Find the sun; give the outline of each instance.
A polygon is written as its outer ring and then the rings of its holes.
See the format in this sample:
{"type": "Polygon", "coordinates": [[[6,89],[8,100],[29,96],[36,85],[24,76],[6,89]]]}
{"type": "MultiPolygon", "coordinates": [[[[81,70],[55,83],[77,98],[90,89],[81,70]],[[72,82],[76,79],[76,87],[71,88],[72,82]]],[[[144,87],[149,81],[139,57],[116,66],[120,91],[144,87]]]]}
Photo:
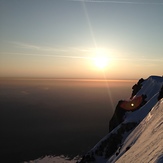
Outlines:
{"type": "Polygon", "coordinates": [[[103,69],[107,66],[108,62],[108,59],[106,57],[100,56],[98,56],[94,58],[94,60],[95,66],[101,69],[103,69]]]}
{"type": "Polygon", "coordinates": [[[107,54],[105,49],[96,49],[95,53],[95,57],[93,59],[94,63],[97,68],[102,69],[106,68],[109,62],[109,60],[106,54],[107,54]]]}

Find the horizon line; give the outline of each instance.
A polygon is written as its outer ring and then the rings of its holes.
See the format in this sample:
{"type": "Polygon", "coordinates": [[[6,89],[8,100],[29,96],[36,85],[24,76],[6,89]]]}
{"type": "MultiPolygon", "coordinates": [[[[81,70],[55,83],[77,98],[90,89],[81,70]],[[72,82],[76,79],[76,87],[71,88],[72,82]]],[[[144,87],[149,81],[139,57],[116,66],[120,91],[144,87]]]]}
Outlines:
{"type": "Polygon", "coordinates": [[[120,81],[126,80],[130,81],[139,80],[138,78],[133,79],[135,78],[105,78],[107,79],[101,78],[79,78],[75,77],[77,78],[71,77],[63,77],[65,78],[61,77],[0,77],[0,80],[54,80],[58,81],[56,80],[60,81],[58,80],[73,81],[115,81],[122,80],[120,81]]]}

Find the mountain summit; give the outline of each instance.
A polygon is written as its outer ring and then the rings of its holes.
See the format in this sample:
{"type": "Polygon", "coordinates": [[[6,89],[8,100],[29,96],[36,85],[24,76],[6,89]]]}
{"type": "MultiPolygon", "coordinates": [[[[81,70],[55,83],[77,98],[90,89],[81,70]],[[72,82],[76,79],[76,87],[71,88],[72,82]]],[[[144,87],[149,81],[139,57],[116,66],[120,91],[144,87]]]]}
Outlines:
{"type": "Polygon", "coordinates": [[[133,163],[163,163],[163,77],[155,76],[151,76],[146,79],[140,79],[137,84],[134,85],[132,89],[133,89],[132,94],[129,100],[122,100],[118,102],[115,112],[110,122],[109,129],[109,133],[92,148],[88,153],[84,155],[80,162],[81,163],[90,163],[88,162],[97,163],[133,163]]]}

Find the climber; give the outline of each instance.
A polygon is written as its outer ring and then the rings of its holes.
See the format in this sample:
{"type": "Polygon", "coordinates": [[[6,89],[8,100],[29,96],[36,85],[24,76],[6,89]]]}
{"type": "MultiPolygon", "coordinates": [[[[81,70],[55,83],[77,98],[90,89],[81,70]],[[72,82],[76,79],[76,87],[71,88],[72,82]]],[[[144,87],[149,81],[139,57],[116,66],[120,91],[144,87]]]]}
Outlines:
{"type": "Polygon", "coordinates": [[[141,96],[137,96],[132,99],[127,101],[123,101],[120,105],[121,108],[126,110],[131,111],[138,109],[141,105],[143,101],[143,97],[141,96]]]}

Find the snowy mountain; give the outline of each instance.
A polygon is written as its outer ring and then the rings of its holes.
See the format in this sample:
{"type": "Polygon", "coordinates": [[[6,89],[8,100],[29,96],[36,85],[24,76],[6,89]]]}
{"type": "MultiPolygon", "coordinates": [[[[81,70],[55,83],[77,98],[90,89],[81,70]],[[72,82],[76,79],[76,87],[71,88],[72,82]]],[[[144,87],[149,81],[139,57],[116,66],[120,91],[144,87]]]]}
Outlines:
{"type": "Polygon", "coordinates": [[[144,79],[140,79],[137,84],[134,85],[132,95],[130,99],[125,101],[123,100],[119,101],[114,114],[110,122],[110,126],[109,133],[101,140],[81,159],[80,163],[86,163],[90,162],[99,163],[135,163],[155,163],[159,163],[163,162],[163,98],[163,77],[155,76],[151,76],[145,80],[144,79]]]}

